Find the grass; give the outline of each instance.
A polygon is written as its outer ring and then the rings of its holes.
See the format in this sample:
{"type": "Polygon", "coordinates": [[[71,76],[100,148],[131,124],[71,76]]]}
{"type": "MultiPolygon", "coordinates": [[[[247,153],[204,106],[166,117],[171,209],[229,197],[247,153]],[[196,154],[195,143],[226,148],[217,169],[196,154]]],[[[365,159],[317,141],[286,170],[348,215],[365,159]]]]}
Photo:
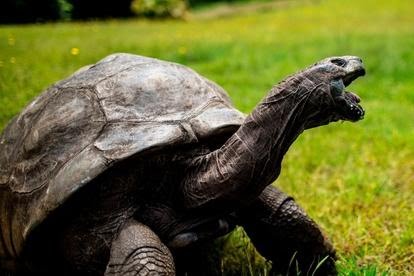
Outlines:
{"type": "MultiPolygon", "coordinates": [[[[333,241],[341,257],[338,266],[342,275],[412,275],[414,271],[414,35],[413,3],[409,1],[333,0],[329,1],[298,1],[272,9],[254,11],[249,13],[227,15],[223,17],[202,17],[202,10],[188,21],[157,21],[135,20],[0,27],[0,129],[47,85],[67,76],[83,65],[93,63],[112,52],[129,52],[184,63],[223,86],[229,93],[240,110],[249,112],[273,84],[285,76],[326,56],[349,54],[361,56],[366,64],[368,75],[351,86],[362,97],[367,113],[365,120],[356,124],[340,123],[308,131],[298,139],[284,160],[282,173],[276,184],[294,197],[326,231],[333,241]]],[[[265,275],[268,266],[254,251],[242,232],[238,230],[225,245],[227,256],[223,261],[224,270],[242,269],[244,274],[265,275]]]]}

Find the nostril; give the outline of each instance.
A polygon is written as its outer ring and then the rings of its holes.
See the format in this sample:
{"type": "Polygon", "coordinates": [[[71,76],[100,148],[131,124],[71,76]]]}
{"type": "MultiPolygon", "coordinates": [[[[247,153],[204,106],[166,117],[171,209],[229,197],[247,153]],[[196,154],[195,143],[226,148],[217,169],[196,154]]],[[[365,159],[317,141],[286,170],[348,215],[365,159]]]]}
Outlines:
{"type": "Polygon", "coordinates": [[[343,59],[339,58],[335,58],[331,60],[332,63],[338,66],[343,67],[346,65],[346,61],[343,59]]]}

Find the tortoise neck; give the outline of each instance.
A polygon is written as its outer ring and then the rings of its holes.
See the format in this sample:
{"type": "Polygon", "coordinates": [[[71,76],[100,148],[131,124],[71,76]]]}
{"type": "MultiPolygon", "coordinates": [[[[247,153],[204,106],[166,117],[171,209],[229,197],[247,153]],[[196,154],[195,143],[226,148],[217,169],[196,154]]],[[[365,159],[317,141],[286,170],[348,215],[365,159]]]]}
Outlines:
{"type": "Polygon", "coordinates": [[[188,207],[202,206],[209,202],[220,207],[219,201],[226,205],[245,204],[257,197],[261,192],[279,176],[283,157],[291,145],[306,128],[316,126],[315,118],[321,117],[321,110],[323,110],[328,97],[321,97],[324,93],[314,93],[320,85],[316,85],[301,74],[289,78],[272,89],[268,95],[247,118],[235,134],[231,136],[221,148],[195,161],[195,177],[189,186],[189,194],[188,207]]]}
{"type": "Polygon", "coordinates": [[[243,169],[240,169],[240,173],[246,181],[246,195],[258,196],[263,190],[267,186],[277,179],[280,173],[281,165],[284,156],[290,147],[297,138],[308,126],[314,117],[319,113],[320,109],[315,103],[314,92],[317,86],[312,82],[307,79],[293,77],[273,88],[246,119],[244,123],[231,139],[235,141],[229,145],[223,145],[224,151],[240,153],[240,157],[244,160],[250,160],[250,164],[244,164],[243,169]]]}

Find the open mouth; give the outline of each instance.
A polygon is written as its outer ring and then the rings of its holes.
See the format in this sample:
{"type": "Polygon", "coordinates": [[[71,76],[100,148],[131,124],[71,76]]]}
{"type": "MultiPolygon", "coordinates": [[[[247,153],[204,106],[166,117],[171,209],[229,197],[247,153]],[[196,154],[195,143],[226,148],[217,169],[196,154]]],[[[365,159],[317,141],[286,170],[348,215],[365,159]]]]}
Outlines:
{"type": "Polygon", "coordinates": [[[346,87],[350,85],[353,81],[360,77],[361,77],[365,75],[365,69],[361,67],[360,67],[351,72],[344,77],[343,78],[343,82],[345,86],[346,87]]]}
{"type": "MultiPolygon", "coordinates": [[[[334,85],[334,89],[340,90],[336,95],[335,100],[337,104],[338,112],[339,119],[343,120],[352,121],[356,121],[360,120],[364,118],[365,112],[361,105],[359,104],[360,100],[359,96],[352,92],[346,91],[345,87],[349,86],[353,81],[360,77],[365,75],[365,70],[362,64],[362,61],[358,58],[353,58],[348,60],[344,60],[344,63],[340,65],[346,72],[345,76],[341,79],[334,85]]],[[[331,62],[338,65],[336,60],[332,60],[331,62]]]]}

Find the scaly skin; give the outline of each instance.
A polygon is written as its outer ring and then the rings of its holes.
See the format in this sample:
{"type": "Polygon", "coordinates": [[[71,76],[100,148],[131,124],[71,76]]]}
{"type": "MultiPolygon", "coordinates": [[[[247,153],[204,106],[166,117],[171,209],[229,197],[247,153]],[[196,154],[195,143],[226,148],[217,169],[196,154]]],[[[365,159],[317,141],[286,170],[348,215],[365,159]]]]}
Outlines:
{"type": "MultiPolygon", "coordinates": [[[[324,276],[337,274],[335,266],[336,254],[332,245],[315,222],[296,204],[293,198],[274,187],[269,185],[262,194],[247,207],[232,215],[230,224],[236,223],[244,229],[260,254],[272,263],[272,269],[269,275],[298,275],[298,271],[303,275],[311,274],[324,276]],[[324,260],[317,269],[316,268],[321,260],[324,260]]],[[[207,275],[221,275],[220,247],[215,244],[213,239],[206,239],[180,250],[173,252],[177,262],[177,274],[190,276],[207,275]]]]}
{"type": "Polygon", "coordinates": [[[241,224],[254,244],[259,253],[267,259],[273,262],[273,274],[292,275],[297,275],[297,267],[303,275],[312,274],[321,260],[328,257],[316,271],[315,275],[336,275],[335,262],[336,257],[334,248],[318,226],[294,201],[293,199],[274,187],[268,186],[263,192],[250,206],[241,212],[241,224]]]}
{"type": "Polygon", "coordinates": [[[144,225],[133,220],[129,220],[123,227],[118,236],[112,243],[109,261],[105,272],[105,276],[125,275],[153,275],[170,276],[175,274],[175,271],[173,258],[168,248],[163,244],[155,233],[151,229],[144,225]]]}

